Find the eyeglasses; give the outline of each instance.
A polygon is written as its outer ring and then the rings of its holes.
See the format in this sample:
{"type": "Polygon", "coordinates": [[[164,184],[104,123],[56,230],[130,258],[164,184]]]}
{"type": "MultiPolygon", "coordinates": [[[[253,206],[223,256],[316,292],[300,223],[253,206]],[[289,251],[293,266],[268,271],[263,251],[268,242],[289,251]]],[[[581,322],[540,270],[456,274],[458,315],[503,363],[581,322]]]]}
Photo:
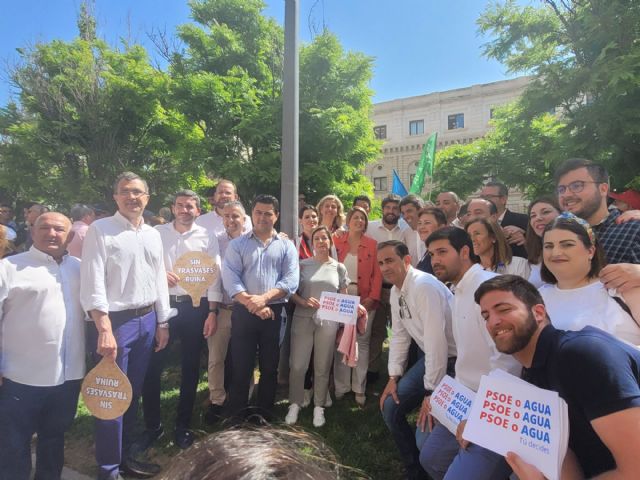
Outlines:
{"type": "Polygon", "coordinates": [[[144,191],[136,189],[130,190],[124,189],[126,190],[120,190],[120,191],[116,193],[120,196],[126,197],[131,196],[134,198],[139,198],[145,195],[148,195],[148,193],[144,191]]]}
{"type": "Polygon", "coordinates": [[[400,318],[404,320],[405,319],[411,319],[412,317],[411,313],[406,302],[404,298],[405,297],[401,295],[399,298],[398,302],[400,310],[399,309],[400,318]]]}
{"type": "Polygon", "coordinates": [[[574,181],[567,185],[558,185],[556,188],[556,192],[561,195],[566,193],[567,189],[573,193],[578,193],[582,192],[584,188],[587,183],[591,184],[599,184],[603,182],[589,181],[574,181]]]}

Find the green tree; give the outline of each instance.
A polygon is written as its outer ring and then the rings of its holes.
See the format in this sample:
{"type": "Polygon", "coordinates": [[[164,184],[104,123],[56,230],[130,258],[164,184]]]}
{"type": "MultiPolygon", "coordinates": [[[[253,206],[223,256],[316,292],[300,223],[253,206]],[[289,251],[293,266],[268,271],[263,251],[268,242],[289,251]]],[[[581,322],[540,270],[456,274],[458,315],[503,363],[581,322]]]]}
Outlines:
{"type": "MultiPolygon", "coordinates": [[[[612,174],[614,186],[621,187],[640,172],[640,112],[637,107],[640,99],[640,2],[629,0],[602,0],[566,1],[544,0],[539,7],[518,5],[514,0],[489,5],[478,21],[480,32],[490,34],[493,38],[485,47],[485,54],[504,63],[510,73],[533,73],[534,80],[523,95],[516,121],[530,121],[551,109],[556,109],[566,127],[559,130],[557,146],[565,156],[584,156],[607,165],[612,174]]],[[[506,166],[510,170],[517,168],[518,164],[506,166]]],[[[555,164],[549,163],[547,168],[553,168],[555,164]]]]}
{"type": "MultiPolygon", "coordinates": [[[[172,55],[170,72],[174,81],[172,91],[174,102],[187,118],[198,126],[204,136],[198,150],[208,168],[214,175],[233,179],[247,198],[261,191],[279,195],[280,188],[282,107],[281,102],[283,50],[283,29],[273,21],[263,16],[264,3],[260,0],[192,0],[191,6],[195,23],[180,26],[177,33],[186,46],[185,52],[172,55]]],[[[367,85],[371,75],[371,59],[356,53],[344,52],[335,36],[326,31],[300,50],[300,187],[312,200],[332,191],[348,201],[359,193],[372,193],[372,186],[360,172],[362,167],[378,155],[379,147],[373,136],[369,114],[371,107],[371,93],[367,85]]]]}
{"type": "Polygon", "coordinates": [[[164,100],[169,91],[170,77],[151,67],[145,49],[135,45],[118,52],[99,40],[89,39],[77,39],[71,42],[54,41],[21,51],[22,64],[12,72],[12,79],[19,90],[20,105],[10,104],[0,112],[0,145],[1,165],[0,186],[13,198],[38,199],[60,205],[78,201],[102,201],[111,197],[111,183],[117,174],[125,170],[137,171],[148,180],[152,193],[166,193],[202,175],[202,169],[193,158],[188,147],[202,135],[177,111],[167,106],[164,100]]]}

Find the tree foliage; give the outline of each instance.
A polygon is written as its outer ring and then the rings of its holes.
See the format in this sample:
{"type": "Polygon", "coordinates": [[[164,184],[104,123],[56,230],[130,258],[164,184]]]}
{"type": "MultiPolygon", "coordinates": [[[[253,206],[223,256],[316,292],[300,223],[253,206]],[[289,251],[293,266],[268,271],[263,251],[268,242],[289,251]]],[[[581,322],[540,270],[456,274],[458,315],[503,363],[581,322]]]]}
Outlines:
{"type": "MultiPolygon", "coordinates": [[[[513,0],[489,5],[478,21],[480,32],[491,35],[493,39],[485,45],[485,55],[503,62],[511,73],[533,73],[534,79],[519,102],[519,108],[513,119],[515,133],[527,124],[533,127],[539,116],[555,108],[565,126],[555,130],[555,158],[551,158],[544,173],[554,166],[554,161],[571,156],[583,156],[607,165],[612,174],[613,185],[620,188],[640,173],[640,110],[636,107],[640,102],[640,3],[632,0],[543,0],[540,6],[520,6],[513,0]]],[[[504,163],[507,171],[516,171],[524,165],[504,163]]],[[[517,133],[513,138],[513,142],[527,142],[517,133]]],[[[508,143],[513,148],[518,148],[519,143],[508,143]]]]}
{"type": "MultiPolygon", "coordinates": [[[[226,177],[235,181],[246,200],[258,192],[280,194],[281,157],[283,28],[261,13],[265,5],[261,0],[190,0],[193,22],[177,27],[182,49],[161,52],[169,62],[166,71],[153,67],[145,49],[138,45],[125,45],[118,50],[97,39],[95,19],[84,2],[78,18],[79,37],[71,42],[54,41],[21,50],[21,63],[10,75],[19,93],[19,101],[0,109],[0,186],[4,197],[41,200],[60,205],[78,201],[102,201],[109,197],[112,179],[124,169],[138,172],[149,181],[155,205],[180,186],[195,188],[214,178],[226,177]]],[[[371,93],[367,85],[371,75],[371,59],[356,53],[344,52],[335,36],[327,31],[302,48],[300,55],[300,188],[313,198],[332,192],[347,200],[359,193],[372,193],[371,185],[359,171],[380,152],[370,123],[371,93]]]]}

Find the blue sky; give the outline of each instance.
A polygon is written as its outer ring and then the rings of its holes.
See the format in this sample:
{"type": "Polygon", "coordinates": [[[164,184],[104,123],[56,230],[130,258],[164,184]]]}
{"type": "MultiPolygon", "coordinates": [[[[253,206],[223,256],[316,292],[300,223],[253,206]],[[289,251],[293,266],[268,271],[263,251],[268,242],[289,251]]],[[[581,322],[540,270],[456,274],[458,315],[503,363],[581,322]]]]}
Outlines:
{"type": "MultiPolygon", "coordinates": [[[[318,30],[324,25],[336,34],[346,49],[362,52],[374,58],[374,76],[371,84],[375,102],[512,78],[498,62],[488,60],[481,55],[481,45],[489,39],[478,36],[475,22],[487,2],[477,0],[300,0],[300,36],[302,41],[309,41],[314,27],[318,30]]],[[[5,69],[17,59],[16,49],[30,44],[58,39],[70,40],[77,35],[76,16],[81,0],[0,0],[0,105],[6,104],[11,92],[5,69]]],[[[152,48],[145,34],[154,27],[174,34],[176,25],[190,21],[187,0],[96,0],[95,5],[99,36],[114,45],[124,38],[152,48]]],[[[265,13],[281,21],[284,15],[284,0],[268,0],[265,13]]]]}

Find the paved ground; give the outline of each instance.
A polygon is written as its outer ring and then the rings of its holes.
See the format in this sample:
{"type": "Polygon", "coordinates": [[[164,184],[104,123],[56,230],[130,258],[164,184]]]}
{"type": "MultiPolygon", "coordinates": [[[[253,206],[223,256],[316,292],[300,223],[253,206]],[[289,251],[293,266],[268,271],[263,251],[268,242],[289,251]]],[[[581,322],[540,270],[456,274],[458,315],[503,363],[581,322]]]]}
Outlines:
{"type": "MultiPolygon", "coordinates": [[[[68,468],[64,466],[61,477],[61,480],[94,480],[88,476],[68,468]]],[[[35,469],[35,456],[36,455],[32,454],[33,469],[35,469]]]]}

